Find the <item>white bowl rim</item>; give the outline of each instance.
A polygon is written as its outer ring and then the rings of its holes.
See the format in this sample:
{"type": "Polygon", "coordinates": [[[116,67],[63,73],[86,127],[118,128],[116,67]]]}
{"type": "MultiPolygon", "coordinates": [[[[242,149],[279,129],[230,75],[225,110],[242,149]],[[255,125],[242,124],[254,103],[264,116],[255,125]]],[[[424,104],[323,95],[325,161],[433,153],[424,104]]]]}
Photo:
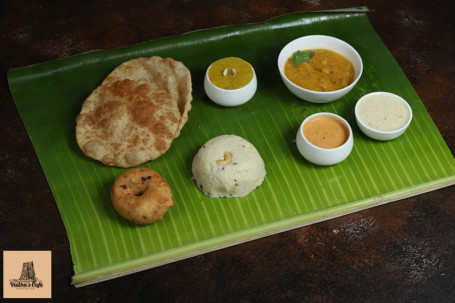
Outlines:
{"type": "Polygon", "coordinates": [[[308,36],[303,36],[295,39],[287,43],[281,50],[278,57],[278,66],[280,74],[288,80],[288,84],[298,89],[300,89],[306,92],[315,94],[316,95],[325,95],[342,92],[346,90],[350,90],[354,86],[355,86],[358,81],[361,77],[363,72],[363,61],[360,55],[355,48],[343,40],[332,36],[324,35],[306,35],[308,36]],[[352,50],[355,56],[359,58],[360,66],[359,72],[358,74],[349,85],[343,88],[337,90],[324,92],[306,89],[294,83],[286,76],[284,72],[283,67],[280,63],[280,59],[283,53],[283,50],[291,44],[296,42],[296,41],[310,38],[318,38],[331,39],[346,46],[352,50]]]}
{"type": "Polygon", "coordinates": [[[353,137],[353,133],[349,123],[342,117],[340,115],[329,112],[319,112],[311,115],[304,119],[299,128],[299,130],[300,134],[304,141],[313,147],[317,150],[324,151],[336,151],[345,147],[353,137]],[[347,126],[349,133],[348,139],[341,145],[337,147],[333,148],[323,148],[315,145],[308,140],[305,136],[303,132],[303,126],[309,121],[314,118],[318,117],[319,116],[330,116],[335,118],[342,122],[347,126]]]}
{"type": "Polygon", "coordinates": [[[398,95],[390,92],[384,91],[376,91],[364,95],[358,100],[355,106],[354,112],[358,122],[365,128],[372,132],[374,132],[380,134],[388,135],[398,133],[407,129],[411,122],[413,118],[413,114],[412,109],[409,104],[405,99],[398,95]],[[369,126],[363,121],[358,117],[358,107],[361,102],[364,102],[365,99],[372,95],[388,95],[396,97],[399,100],[405,104],[408,110],[410,115],[408,120],[402,127],[392,130],[380,130],[373,128],[369,126]]]}

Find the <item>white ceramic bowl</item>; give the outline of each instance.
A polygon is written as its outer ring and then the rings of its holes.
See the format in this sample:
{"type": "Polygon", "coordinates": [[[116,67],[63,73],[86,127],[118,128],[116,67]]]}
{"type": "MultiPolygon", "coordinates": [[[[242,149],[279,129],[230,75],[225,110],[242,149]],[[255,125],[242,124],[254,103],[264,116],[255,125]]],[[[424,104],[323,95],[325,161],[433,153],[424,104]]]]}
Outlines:
{"type": "Polygon", "coordinates": [[[223,89],[216,86],[211,82],[208,73],[211,65],[207,69],[205,76],[204,83],[204,88],[207,95],[212,101],[220,105],[230,107],[238,106],[243,104],[249,101],[254,95],[257,89],[257,80],[255,72],[253,67],[251,66],[253,70],[253,78],[247,85],[242,87],[238,89],[223,89]]]}
{"type": "Polygon", "coordinates": [[[296,144],[299,151],[302,156],[309,161],[315,164],[327,166],[336,164],[346,159],[350,154],[353,148],[354,143],[352,130],[348,122],[344,118],[332,113],[323,112],[314,114],[308,117],[301,123],[296,136],[296,144]],[[322,148],[313,144],[304,136],[303,129],[304,125],[309,121],[320,116],[329,116],[339,120],[344,124],[349,132],[349,136],[345,143],[338,147],[334,148],[322,148]]]}
{"type": "Polygon", "coordinates": [[[362,75],[363,69],[363,63],[361,58],[357,51],[349,44],[337,38],[323,35],[311,35],[298,38],[288,43],[281,51],[278,58],[278,67],[282,79],[287,88],[296,96],[304,100],[316,103],[325,103],[334,101],[346,95],[356,84],[362,75]],[[323,92],[315,91],[306,89],[299,86],[290,81],[284,74],[284,65],[288,58],[296,51],[306,49],[326,49],[334,51],[346,57],[353,65],[355,74],[353,82],[349,86],[335,91],[323,92]]]}
{"type": "MultiPolygon", "coordinates": [[[[406,131],[412,120],[412,110],[408,103],[401,97],[397,95],[387,92],[374,92],[365,95],[358,100],[355,107],[355,111],[356,121],[359,128],[363,133],[369,137],[377,140],[384,141],[395,139],[401,135],[406,131]],[[367,124],[366,118],[359,117],[359,107],[362,102],[368,102],[372,100],[372,98],[376,98],[380,97],[381,104],[386,106],[391,103],[389,103],[384,100],[384,98],[390,98],[388,99],[402,104],[401,109],[405,110],[404,114],[408,115],[408,119],[400,126],[391,130],[381,130],[371,126],[367,124]]],[[[381,113],[381,108],[375,108],[371,110],[378,116],[380,116],[383,120],[386,115],[381,113]]],[[[389,108],[388,110],[389,114],[395,115],[399,110],[393,110],[389,108]]],[[[389,122],[391,119],[389,116],[389,122]]]]}

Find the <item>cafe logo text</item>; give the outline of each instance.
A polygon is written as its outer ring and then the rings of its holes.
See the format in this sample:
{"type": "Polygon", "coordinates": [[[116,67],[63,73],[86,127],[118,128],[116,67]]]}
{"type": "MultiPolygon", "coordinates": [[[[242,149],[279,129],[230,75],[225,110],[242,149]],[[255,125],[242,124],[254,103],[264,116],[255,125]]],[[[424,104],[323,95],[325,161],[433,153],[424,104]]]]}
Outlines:
{"type": "Polygon", "coordinates": [[[43,283],[42,280],[39,280],[35,273],[35,271],[33,261],[29,261],[31,262],[24,262],[22,266],[22,270],[21,275],[18,279],[9,279],[11,287],[15,288],[24,289],[28,289],[39,288],[43,287],[43,283]]]}

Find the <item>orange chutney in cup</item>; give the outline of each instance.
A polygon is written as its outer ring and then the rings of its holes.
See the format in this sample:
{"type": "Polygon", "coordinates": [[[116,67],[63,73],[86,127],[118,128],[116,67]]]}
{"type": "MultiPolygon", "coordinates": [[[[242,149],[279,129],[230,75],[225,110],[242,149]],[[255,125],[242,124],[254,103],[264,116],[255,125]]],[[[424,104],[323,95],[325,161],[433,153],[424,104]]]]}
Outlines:
{"type": "Polygon", "coordinates": [[[311,143],[316,146],[327,149],[334,148],[338,147],[342,145],[348,140],[349,136],[349,130],[345,124],[340,120],[330,116],[319,116],[310,120],[304,124],[302,130],[305,138],[311,143]]]}

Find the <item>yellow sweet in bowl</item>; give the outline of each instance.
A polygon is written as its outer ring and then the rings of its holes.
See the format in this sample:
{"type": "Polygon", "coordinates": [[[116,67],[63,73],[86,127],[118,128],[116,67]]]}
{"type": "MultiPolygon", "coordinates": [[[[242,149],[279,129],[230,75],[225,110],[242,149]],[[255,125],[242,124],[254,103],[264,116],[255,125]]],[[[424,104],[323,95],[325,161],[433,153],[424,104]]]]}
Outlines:
{"type": "Polygon", "coordinates": [[[248,102],[255,94],[257,87],[257,81],[255,71],[249,62],[237,57],[228,57],[216,61],[211,64],[207,70],[204,81],[204,88],[207,95],[213,102],[223,106],[237,106],[248,102]]]}

